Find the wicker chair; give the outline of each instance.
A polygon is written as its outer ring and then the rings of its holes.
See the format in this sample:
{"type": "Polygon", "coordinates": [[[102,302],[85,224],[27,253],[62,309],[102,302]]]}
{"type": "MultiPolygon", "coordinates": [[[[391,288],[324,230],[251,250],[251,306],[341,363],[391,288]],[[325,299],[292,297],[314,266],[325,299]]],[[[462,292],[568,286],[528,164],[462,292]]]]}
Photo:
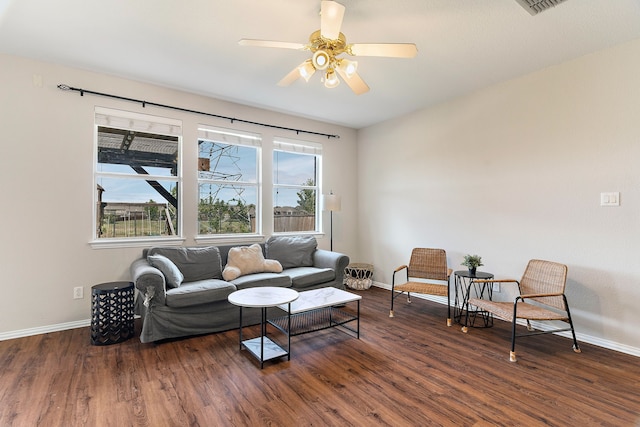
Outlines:
{"type": "Polygon", "coordinates": [[[513,302],[499,302],[475,298],[469,299],[469,304],[491,313],[500,318],[512,322],[512,341],[509,361],[516,362],[515,343],[516,337],[522,337],[566,331],[571,331],[573,338],[573,348],[576,353],[581,353],[577,340],[566,297],[564,293],[566,284],[567,266],[554,262],[538,260],[530,260],[520,282],[512,279],[498,279],[476,280],[480,283],[518,283],[520,294],[513,302]],[[544,331],[534,331],[531,325],[530,320],[539,321],[562,321],[567,323],[569,327],[544,331]],[[517,319],[526,319],[528,333],[516,335],[516,327],[517,319]]]}
{"type": "Polygon", "coordinates": [[[393,274],[392,280],[390,317],[394,317],[394,311],[393,309],[394,299],[403,293],[407,291],[407,302],[411,304],[411,293],[427,294],[447,297],[448,314],[447,317],[447,326],[451,326],[451,315],[449,289],[449,280],[452,270],[447,267],[446,252],[442,249],[420,248],[413,248],[409,265],[403,265],[397,268],[393,274]],[[395,284],[396,274],[403,270],[406,270],[406,282],[401,284],[395,284]],[[412,281],[409,279],[423,279],[431,281],[438,281],[442,283],[429,283],[418,281],[412,281]]]}

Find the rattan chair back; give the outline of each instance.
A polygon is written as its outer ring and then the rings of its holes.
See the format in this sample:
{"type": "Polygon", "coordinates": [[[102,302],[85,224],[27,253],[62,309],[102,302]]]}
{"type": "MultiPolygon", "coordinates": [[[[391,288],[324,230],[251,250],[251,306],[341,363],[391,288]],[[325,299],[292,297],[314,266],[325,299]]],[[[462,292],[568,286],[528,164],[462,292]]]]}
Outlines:
{"type": "MultiPolygon", "coordinates": [[[[534,259],[530,260],[520,282],[520,295],[543,294],[563,294],[566,286],[567,270],[567,266],[559,263],[534,259]]],[[[562,310],[566,310],[564,299],[560,296],[546,297],[531,298],[539,302],[562,310]]]]}
{"type": "Polygon", "coordinates": [[[425,248],[413,248],[408,267],[408,277],[435,280],[448,281],[449,276],[445,250],[441,249],[425,248]]]}

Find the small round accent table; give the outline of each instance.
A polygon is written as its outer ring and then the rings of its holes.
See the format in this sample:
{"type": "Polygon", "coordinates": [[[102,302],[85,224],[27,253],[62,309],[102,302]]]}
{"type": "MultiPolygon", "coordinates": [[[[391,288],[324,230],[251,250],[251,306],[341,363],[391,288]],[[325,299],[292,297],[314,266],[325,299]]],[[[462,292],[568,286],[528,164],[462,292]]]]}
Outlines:
{"type": "Polygon", "coordinates": [[[288,326],[287,331],[291,330],[291,302],[295,300],[299,297],[299,293],[293,289],[278,287],[254,287],[235,291],[228,296],[228,302],[240,307],[239,334],[240,350],[244,346],[259,362],[262,370],[265,361],[286,356],[290,361],[291,336],[290,332],[286,333],[287,341],[287,348],[285,349],[267,336],[267,308],[287,304],[287,314],[288,326]],[[243,308],[251,308],[249,307],[261,308],[261,332],[259,337],[243,340],[243,308]]]}
{"type": "Polygon", "coordinates": [[[478,271],[472,274],[469,270],[454,271],[455,281],[454,320],[458,323],[463,324],[462,329],[465,333],[468,327],[493,327],[493,317],[491,313],[473,307],[469,307],[469,299],[474,295],[478,298],[486,298],[491,300],[493,292],[492,287],[481,281],[484,279],[493,279],[494,275],[490,273],[478,271]]]}
{"type": "Polygon", "coordinates": [[[135,290],[133,282],[109,282],[92,286],[92,291],[91,302],[92,306],[91,325],[91,343],[94,345],[106,345],[118,343],[133,337],[134,333],[134,306],[135,290]]]}
{"type": "Polygon", "coordinates": [[[369,289],[372,284],[372,280],[374,269],[373,265],[364,263],[351,263],[344,269],[344,283],[348,288],[359,290],[369,289]]]}

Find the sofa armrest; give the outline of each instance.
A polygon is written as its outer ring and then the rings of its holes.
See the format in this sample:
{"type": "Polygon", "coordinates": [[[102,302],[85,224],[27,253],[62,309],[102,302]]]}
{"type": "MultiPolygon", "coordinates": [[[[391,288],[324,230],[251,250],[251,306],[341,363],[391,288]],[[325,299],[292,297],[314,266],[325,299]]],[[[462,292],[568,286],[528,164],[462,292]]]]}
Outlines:
{"type": "Polygon", "coordinates": [[[165,305],[165,297],[166,283],[165,278],[161,271],[149,264],[146,259],[140,258],[133,262],[130,268],[130,272],[135,286],[144,298],[144,303],[147,307],[151,304],[160,305],[165,305]]]}
{"type": "Polygon", "coordinates": [[[335,272],[336,277],[335,282],[340,285],[343,285],[344,271],[350,261],[348,256],[344,254],[336,252],[321,249],[317,249],[314,253],[313,260],[314,258],[314,267],[321,268],[332,268],[335,272]]]}

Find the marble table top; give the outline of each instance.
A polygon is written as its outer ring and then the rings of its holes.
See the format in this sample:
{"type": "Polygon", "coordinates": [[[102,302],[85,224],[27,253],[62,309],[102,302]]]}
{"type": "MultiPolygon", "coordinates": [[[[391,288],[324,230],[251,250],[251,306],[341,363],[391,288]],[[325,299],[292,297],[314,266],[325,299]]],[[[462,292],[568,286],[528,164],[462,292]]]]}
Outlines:
{"type": "Polygon", "coordinates": [[[297,299],[300,293],[290,288],[274,287],[253,287],[235,291],[228,296],[228,301],[235,305],[245,307],[271,307],[286,304],[297,299]]]}
{"type": "MultiPolygon", "coordinates": [[[[307,291],[299,292],[299,298],[291,303],[291,314],[327,307],[344,304],[362,299],[363,298],[359,295],[332,287],[328,287],[307,291]]],[[[288,309],[287,304],[283,304],[278,307],[287,312],[288,309]]]]}

